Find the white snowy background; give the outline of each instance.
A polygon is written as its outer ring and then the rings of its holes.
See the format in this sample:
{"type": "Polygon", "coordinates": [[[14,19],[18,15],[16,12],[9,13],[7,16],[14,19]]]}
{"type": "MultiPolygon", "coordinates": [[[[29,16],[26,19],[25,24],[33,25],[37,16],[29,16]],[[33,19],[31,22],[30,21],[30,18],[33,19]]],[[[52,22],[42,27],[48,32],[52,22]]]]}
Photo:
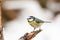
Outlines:
{"type": "Polygon", "coordinates": [[[40,5],[39,5],[37,1],[7,1],[5,2],[3,7],[6,9],[22,9],[22,10],[21,14],[19,14],[17,19],[11,21],[6,23],[4,29],[3,30],[4,40],[17,40],[26,33],[29,32],[33,31],[33,27],[30,26],[27,21],[26,18],[32,15],[33,16],[34,16],[45,21],[51,21],[51,23],[44,23],[41,27],[42,31],[35,37],[31,40],[60,40],[60,15],[59,15],[53,20],[52,21],[53,13],[54,12],[52,12],[47,9],[45,9],[43,10],[40,5]],[[20,16],[19,17],[19,15],[20,15],[20,16]]]}

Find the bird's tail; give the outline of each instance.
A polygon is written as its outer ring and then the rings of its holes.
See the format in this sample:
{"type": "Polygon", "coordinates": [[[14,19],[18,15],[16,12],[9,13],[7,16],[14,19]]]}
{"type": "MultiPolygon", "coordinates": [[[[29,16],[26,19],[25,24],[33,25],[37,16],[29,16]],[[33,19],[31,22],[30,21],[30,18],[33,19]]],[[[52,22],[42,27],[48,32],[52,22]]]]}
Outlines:
{"type": "Polygon", "coordinates": [[[46,21],[43,22],[46,23],[50,23],[52,22],[46,21]]]}

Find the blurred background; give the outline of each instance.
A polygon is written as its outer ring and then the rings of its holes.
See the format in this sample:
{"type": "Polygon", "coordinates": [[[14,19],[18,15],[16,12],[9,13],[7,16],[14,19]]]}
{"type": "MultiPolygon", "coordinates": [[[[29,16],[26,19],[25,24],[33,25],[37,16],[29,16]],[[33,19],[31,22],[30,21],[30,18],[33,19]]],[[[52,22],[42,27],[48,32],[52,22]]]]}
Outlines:
{"type": "Polygon", "coordinates": [[[52,23],[44,23],[41,27],[41,28],[43,31],[37,35],[37,36],[32,39],[33,40],[60,40],[59,36],[60,38],[60,0],[17,0],[19,1],[15,0],[11,0],[7,1],[9,0],[5,0],[3,1],[2,10],[2,21],[3,25],[4,29],[3,27],[3,32],[4,40],[17,40],[26,33],[29,32],[31,32],[33,29],[28,23],[26,19],[26,18],[30,16],[34,16],[41,19],[45,21],[49,21],[52,23]]]}

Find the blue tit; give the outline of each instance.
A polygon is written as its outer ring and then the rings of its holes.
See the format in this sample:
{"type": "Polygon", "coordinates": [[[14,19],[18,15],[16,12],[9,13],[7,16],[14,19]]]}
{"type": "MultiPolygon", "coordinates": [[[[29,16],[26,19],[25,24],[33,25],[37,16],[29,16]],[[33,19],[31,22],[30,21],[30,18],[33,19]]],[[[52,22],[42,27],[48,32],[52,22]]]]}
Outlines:
{"type": "Polygon", "coordinates": [[[45,23],[45,21],[41,21],[43,20],[37,18],[33,16],[29,16],[29,18],[27,18],[28,22],[34,29],[34,30],[39,27],[44,23],[45,23]]]}

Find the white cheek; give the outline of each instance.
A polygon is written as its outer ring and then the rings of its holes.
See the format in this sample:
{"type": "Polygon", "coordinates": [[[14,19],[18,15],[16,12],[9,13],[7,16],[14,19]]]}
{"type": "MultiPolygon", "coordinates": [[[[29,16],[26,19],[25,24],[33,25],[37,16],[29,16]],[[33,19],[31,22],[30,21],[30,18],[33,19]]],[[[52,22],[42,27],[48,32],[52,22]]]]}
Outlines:
{"type": "Polygon", "coordinates": [[[33,21],[33,19],[29,19],[29,21],[33,21]]]}

